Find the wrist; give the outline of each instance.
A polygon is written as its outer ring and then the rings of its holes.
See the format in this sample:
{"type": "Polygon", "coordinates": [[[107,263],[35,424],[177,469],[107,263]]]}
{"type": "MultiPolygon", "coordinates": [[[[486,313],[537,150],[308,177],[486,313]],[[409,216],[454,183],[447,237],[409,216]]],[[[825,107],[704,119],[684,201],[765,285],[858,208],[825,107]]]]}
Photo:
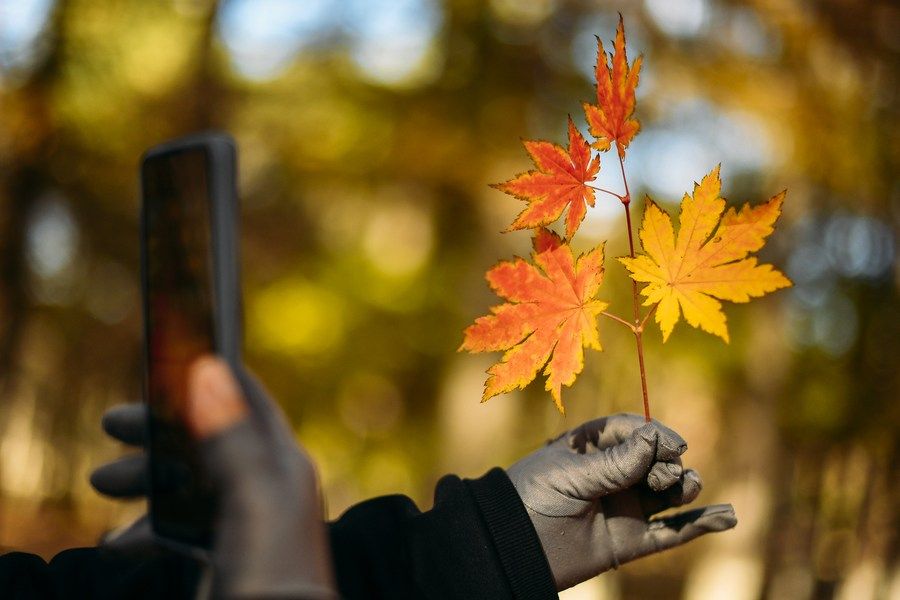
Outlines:
{"type": "Polygon", "coordinates": [[[608,570],[617,568],[619,565],[603,515],[593,508],[591,514],[574,517],[568,516],[549,516],[528,509],[528,514],[531,519],[548,561],[558,592],[569,588],[608,570]]]}

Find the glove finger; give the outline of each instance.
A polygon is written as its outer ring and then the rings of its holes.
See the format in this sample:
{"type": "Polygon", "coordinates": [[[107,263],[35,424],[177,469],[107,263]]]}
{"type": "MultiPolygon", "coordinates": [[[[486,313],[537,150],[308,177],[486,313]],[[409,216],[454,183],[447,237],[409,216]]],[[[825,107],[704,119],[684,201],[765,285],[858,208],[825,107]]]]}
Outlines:
{"type": "Polygon", "coordinates": [[[144,515],[131,524],[114,530],[104,535],[99,544],[103,549],[136,557],[146,557],[159,553],[160,549],[158,545],[148,516],[144,515]]]}
{"type": "Polygon", "coordinates": [[[570,448],[581,453],[589,452],[591,447],[599,449],[604,449],[621,443],[628,439],[634,430],[639,428],[646,423],[645,419],[639,415],[628,413],[620,413],[603,417],[586,422],[569,432],[568,441],[570,448]]]}
{"type": "Polygon", "coordinates": [[[656,453],[658,431],[654,424],[648,423],[631,432],[631,436],[622,443],[597,452],[573,455],[573,460],[581,472],[573,480],[577,481],[576,492],[580,499],[591,500],[628,488],[636,484],[646,476],[656,453]]]}
{"type": "Polygon", "coordinates": [[[717,504],[679,513],[668,517],[651,520],[643,540],[641,550],[641,556],[658,552],[684,544],[700,536],[713,532],[719,532],[735,527],[737,521],[733,506],[729,504],[717,504]]]}
{"type": "MultiPolygon", "coordinates": [[[[592,447],[600,449],[608,448],[622,443],[628,439],[635,430],[647,424],[645,418],[636,414],[624,413],[618,413],[613,415],[597,419],[583,424],[571,432],[568,438],[570,448],[580,453],[590,452],[592,447]]],[[[683,454],[687,447],[685,440],[676,432],[654,419],[650,421],[659,430],[659,441],[657,449],[657,460],[670,461],[683,454]]]]}
{"type": "Polygon", "coordinates": [[[148,414],[146,405],[142,403],[116,405],[105,412],[101,420],[102,429],[112,437],[127,444],[135,446],[145,446],[148,438],[147,429],[148,414]]]}
{"type": "Polygon", "coordinates": [[[681,458],[677,458],[671,461],[660,461],[653,464],[647,477],[647,482],[652,491],[659,492],[665,490],[679,482],[683,473],[681,458]]]}
{"type": "Polygon", "coordinates": [[[149,495],[149,461],[146,454],[139,454],[125,457],[101,466],[92,472],[90,476],[90,483],[100,493],[108,496],[120,498],[131,498],[149,495]]]}
{"type": "Polygon", "coordinates": [[[641,497],[641,504],[644,514],[648,516],[693,502],[697,497],[702,489],[702,481],[698,473],[692,469],[686,469],[678,482],[661,492],[655,492],[651,490],[645,490],[641,497]]]}

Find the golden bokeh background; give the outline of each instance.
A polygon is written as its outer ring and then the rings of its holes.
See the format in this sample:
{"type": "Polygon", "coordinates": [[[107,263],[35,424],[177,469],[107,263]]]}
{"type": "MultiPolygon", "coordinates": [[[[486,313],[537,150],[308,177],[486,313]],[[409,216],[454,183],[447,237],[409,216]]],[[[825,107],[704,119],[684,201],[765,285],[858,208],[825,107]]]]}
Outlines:
{"type": "MultiPolygon", "coordinates": [[[[426,509],[436,480],[447,471],[470,477],[511,462],[552,436],[598,414],[640,410],[640,389],[632,338],[611,320],[600,323],[605,352],[588,354],[584,375],[564,394],[569,416],[559,417],[541,384],[479,404],[484,371],[498,356],[457,354],[462,329],[496,302],[482,276],[493,263],[529,251],[528,232],[500,233],[523,205],[488,186],[531,167],[519,138],[564,141],[567,113],[585,130],[581,101],[592,100],[596,35],[609,41],[623,12],[631,57],[645,54],[637,111],[644,129],[632,144],[626,165],[635,198],[649,194],[671,211],[690,186],[721,161],[725,196],[732,202],[759,202],[787,187],[786,213],[762,256],[785,270],[796,286],[747,305],[727,305],[731,345],[681,323],[664,346],[656,328],[645,338],[653,415],[682,433],[691,446],[684,460],[704,476],[703,502],[733,502],[741,522],[735,530],[603,575],[564,594],[564,599],[883,599],[900,597],[900,410],[897,234],[900,217],[898,98],[900,7],[887,0],[308,0],[0,0],[0,547],[51,555],[65,547],[93,544],[101,533],[134,517],[143,507],[101,499],[86,484],[90,468],[124,451],[101,434],[98,417],[110,405],[139,398],[141,369],[137,161],[146,146],[207,127],[228,130],[239,144],[247,360],[283,406],[320,468],[331,517],[366,497],[406,493],[426,509]]],[[[619,204],[600,195],[575,241],[582,249],[608,238],[607,257],[625,253],[624,221],[619,204]]],[[[624,268],[609,259],[602,295],[620,315],[631,309],[624,268]]],[[[611,155],[606,155],[600,185],[622,189],[611,155]]]]}

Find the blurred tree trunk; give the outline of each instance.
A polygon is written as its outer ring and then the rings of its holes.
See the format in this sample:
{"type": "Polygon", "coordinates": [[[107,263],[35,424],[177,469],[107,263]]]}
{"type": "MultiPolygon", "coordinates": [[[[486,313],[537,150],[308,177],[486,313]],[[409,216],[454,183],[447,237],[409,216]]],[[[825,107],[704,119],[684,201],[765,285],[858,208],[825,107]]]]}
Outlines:
{"type": "Polygon", "coordinates": [[[220,84],[215,62],[215,54],[213,50],[216,23],[220,4],[219,0],[209,0],[207,10],[203,18],[202,28],[198,41],[196,67],[191,89],[187,95],[189,104],[185,113],[188,117],[183,125],[184,132],[188,133],[221,126],[222,118],[214,111],[223,105],[225,89],[220,84]]]}
{"type": "Polygon", "coordinates": [[[5,399],[16,382],[16,362],[24,323],[28,310],[26,251],[27,227],[31,209],[41,194],[45,192],[52,177],[48,168],[49,158],[53,151],[57,129],[51,106],[51,94],[60,70],[62,49],[65,45],[65,30],[68,0],[58,0],[48,19],[46,38],[51,45],[42,62],[34,67],[26,82],[17,89],[10,91],[4,103],[22,111],[11,119],[15,128],[9,154],[0,161],[0,312],[3,316],[0,325],[0,392],[5,399]]]}
{"type": "Polygon", "coordinates": [[[0,423],[7,423],[15,391],[22,382],[20,358],[24,330],[31,309],[28,291],[27,240],[28,226],[33,206],[52,184],[53,177],[49,165],[55,147],[57,128],[52,109],[52,95],[60,70],[62,51],[65,45],[65,29],[69,4],[66,0],[59,0],[48,17],[45,36],[49,47],[42,61],[34,67],[24,83],[8,92],[2,102],[11,108],[12,140],[8,155],[0,159],[0,315],[0,413],[0,423]]]}

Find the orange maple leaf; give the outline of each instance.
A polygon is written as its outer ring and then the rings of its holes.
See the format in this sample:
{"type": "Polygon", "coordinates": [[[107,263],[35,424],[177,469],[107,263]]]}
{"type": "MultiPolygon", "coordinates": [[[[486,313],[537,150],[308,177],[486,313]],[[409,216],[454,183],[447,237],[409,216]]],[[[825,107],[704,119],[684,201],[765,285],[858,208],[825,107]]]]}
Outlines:
{"type": "Polygon", "coordinates": [[[607,307],[606,303],[594,299],[603,279],[603,244],[575,259],[570,247],[555,234],[542,227],[534,238],[533,264],[519,257],[512,261],[502,261],[487,272],[486,277],[492,289],[509,302],[491,308],[491,315],[481,317],[465,330],[463,342],[459,349],[471,352],[506,351],[501,360],[489,368],[482,402],[498,394],[524,387],[533,380],[542,366],[547,377],[545,388],[550,391],[557,408],[564,413],[561,397],[561,386],[571,386],[584,366],[584,346],[601,350],[596,321],[597,315],[607,307]]]}
{"type": "Polygon", "coordinates": [[[628,268],[634,281],[648,283],[640,292],[646,299],[644,305],[658,304],[655,318],[661,329],[665,342],[682,313],[689,324],[729,341],[725,316],[717,299],[743,303],[772,291],[793,285],[785,276],[769,264],[757,264],[757,259],[746,255],[762,248],[780,214],[785,192],[781,192],[766,202],[756,206],[744,205],[739,211],[732,207],[722,216],[726,202],[720,197],[721,181],[718,166],[693,188],[693,197],[685,194],[681,204],[680,226],[676,240],[670,216],[652,201],[648,199],[639,236],[645,253],[634,258],[624,257],[618,259],[628,268]]]}
{"type": "Polygon", "coordinates": [[[566,221],[566,236],[571,239],[584,217],[587,205],[594,206],[594,189],[587,184],[595,178],[600,168],[599,156],[591,157],[590,146],[575,126],[570,116],[568,123],[569,146],[567,150],[556,144],[544,141],[525,141],[524,145],[538,169],[520,174],[508,182],[491,186],[529,203],[510,226],[509,230],[541,227],[557,220],[568,206],[566,221]]]}
{"type": "Polygon", "coordinates": [[[619,156],[624,158],[626,149],[630,142],[640,129],[639,120],[631,118],[635,108],[635,92],[643,59],[642,55],[635,60],[630,69],[627,60],[623,19],[620,14],[612,59],[612,70],[610,71],[607,54],[604,49],[602,41],[598,38],[598,51],[595,71],[597,83],[597,106],[587,103],[583,105],[591,134],[597,139],[592,146],[601,151],[608,150],[612,142],[616,142],[619,156]]]}

